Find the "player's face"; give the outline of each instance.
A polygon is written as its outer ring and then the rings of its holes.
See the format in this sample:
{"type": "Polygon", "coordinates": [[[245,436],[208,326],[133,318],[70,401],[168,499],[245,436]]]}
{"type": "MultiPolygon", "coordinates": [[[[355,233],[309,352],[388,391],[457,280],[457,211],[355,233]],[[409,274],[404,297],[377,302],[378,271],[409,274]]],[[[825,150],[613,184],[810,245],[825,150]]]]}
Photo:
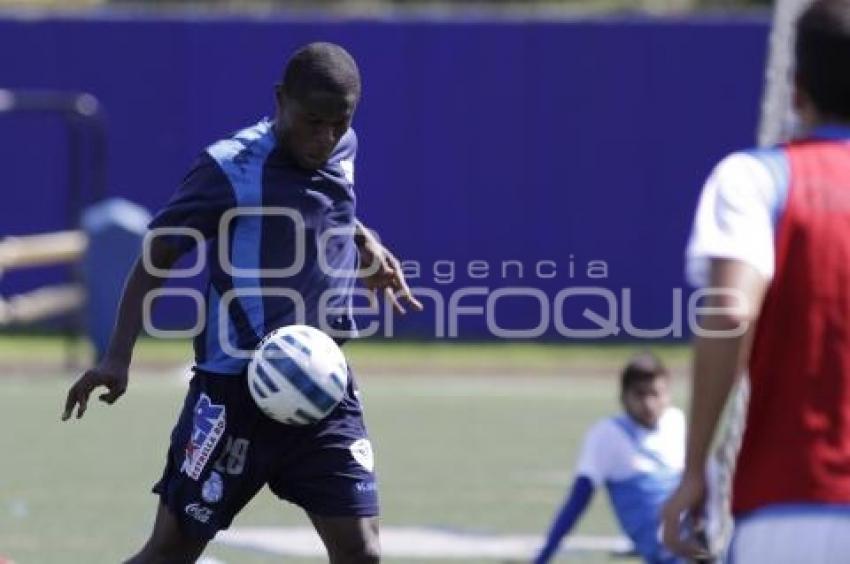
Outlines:
{"type": "Polygon", "coordinates": [[[669,380],[665,377],[657,377],[651,380],[640,381],[633,384],[625,391],[622,398],[623,406],[629,416],[643,426],[649,428],[655,428],[665,409],[669,406],[670,400],[669,380]]]}
{"type": "Polygon", "coordinates": [[[357,103],[356,95],[343,95],[325,92],[312,92],[298,99],[288,97],[282,88],[278,88],[277,96],[278,106],[278,130],[282,141],[291,155],[302,168],[317,169],[322,167],[330,156],[337,144],[350,126],[357,103]]]}

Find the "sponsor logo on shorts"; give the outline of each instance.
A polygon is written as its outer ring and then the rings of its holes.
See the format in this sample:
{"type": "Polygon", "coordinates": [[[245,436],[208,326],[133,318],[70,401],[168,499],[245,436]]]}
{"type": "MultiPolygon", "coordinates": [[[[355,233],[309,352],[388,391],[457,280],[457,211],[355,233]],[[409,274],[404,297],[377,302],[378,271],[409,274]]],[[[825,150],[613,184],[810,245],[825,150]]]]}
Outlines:
{"type": "Polygon", "coordinates": [[[351,444],[350,449],[352,455],[355,460],[369,472],[373,472],[374,466],[374,458],[371,444],[368,439],[362,438],[351,444]]]}
{"type": "Polygon", "coordinates": [[[218,472],[214,471],[210,473],[209,478],[203,483],[201,492],[203,500],[208,503],[216,503],[222,499],[224,486],[221,476],[218,472]]]}
{"type": "Polygon", "coordinates": [[[204,506],[197,502],[189,504],[185,508],[185,513],[196,520],[204,524],[208,523],[213,513],[212,509],[204,506]]]}
{"type": "Polygon", "coordinates": [[[359,482],[355,484],[355,490],[359,493],[366,493],[373,492],[377,491],[377,485],[375,481],[359,482]]]}
{"type": "Polygon", "coordinates": [[[225,431],[226,417],[224,405],[214,405],[206,394],[202,394],[193,409],[193,426],[190,438],[185,448],[185,457],[181,470],[194,480],[199,479],[215,448],[225,431]]]}

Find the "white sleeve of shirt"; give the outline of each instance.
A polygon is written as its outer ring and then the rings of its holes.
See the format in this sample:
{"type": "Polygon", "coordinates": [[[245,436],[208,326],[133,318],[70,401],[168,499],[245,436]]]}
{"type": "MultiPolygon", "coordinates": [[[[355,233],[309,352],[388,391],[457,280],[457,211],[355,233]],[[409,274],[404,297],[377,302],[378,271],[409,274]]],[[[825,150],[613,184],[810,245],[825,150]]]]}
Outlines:
{"type": "Polygon", "coordinates": [[[687,427],[686,417],[683,411],[679,408],[675,406],[669,406],[662,416],[659,426],[661,430],[660,438],[662,443],[658,445],[659,452],[670,468],[680,470],[684,467],[685,449],[686,445],[687,427]]]}
{"type": "Polygon", "coordinates": [[[609,479],[616,468],[622,465],[623,451],[623,438],[618,436],[619,432],[609,420],[603,420],[594,425],[585,436],[580,452],[576,468],[576,476],[585,476],[590,479],[595,486],[601,486],[609,479]]]}
{"type": "Polygon", "coordinates": [[[689,283],[696,287],[705,287],[708,283],[710,259],[717,258],[740,260],[751,265],[769,281],[773,278],[775,255],[774,245],[775,229],[774,221],[785,204],[786,188],[780,185],[762,161],[753,155],[741,152],[731,154],[718,164],[706,182],[700,198],[686,254],[686,275],[689,283]]]}

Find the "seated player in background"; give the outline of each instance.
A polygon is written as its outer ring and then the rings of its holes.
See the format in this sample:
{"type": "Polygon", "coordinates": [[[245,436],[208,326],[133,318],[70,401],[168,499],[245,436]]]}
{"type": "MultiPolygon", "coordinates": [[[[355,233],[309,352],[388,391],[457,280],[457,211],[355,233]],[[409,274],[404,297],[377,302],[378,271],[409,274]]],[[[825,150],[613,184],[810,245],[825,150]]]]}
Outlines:
{"type": "Polygon", "coordinates": [[[634,544],[637,551],[648,563],[677,562],[676,558],[664,549],[659,540],[659,515],[662,504],[678,484],[684,461],[685,419],[681,410],[670,405],[670,375],[663,363],[652,353],[642,352],[633,357],[624,368],[621,377],[621,398],[623,413],[599,421],[587,433],[580,453],[572,489],[555,518],[544,545],[533,562],[546,563],[554,556],[563,537],[569,533],[589,505],[595,489],[604,483],[621,527],[634,544]]]}

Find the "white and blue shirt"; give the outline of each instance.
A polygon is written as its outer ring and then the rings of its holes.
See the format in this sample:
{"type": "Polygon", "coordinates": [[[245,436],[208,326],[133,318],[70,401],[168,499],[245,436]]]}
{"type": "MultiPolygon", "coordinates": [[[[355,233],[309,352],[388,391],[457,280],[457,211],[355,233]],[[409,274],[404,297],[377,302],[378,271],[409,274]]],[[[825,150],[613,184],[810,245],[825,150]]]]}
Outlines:
{"type": "Polygon", "coordinates": [[[678,485],[684,465],[686,434],[685,416],[679,408],[669,407],[662,415],[655,430],[643,427],[624,414],[603,420],[592,427],[585,437],[576,469],[576,475],[587,477],[596,486],[605,485],[621,527],[634,543],[637,550],[649,562],[666,561],[667,557],[659,540],[660,510],[665,501],[678,485]]]}

